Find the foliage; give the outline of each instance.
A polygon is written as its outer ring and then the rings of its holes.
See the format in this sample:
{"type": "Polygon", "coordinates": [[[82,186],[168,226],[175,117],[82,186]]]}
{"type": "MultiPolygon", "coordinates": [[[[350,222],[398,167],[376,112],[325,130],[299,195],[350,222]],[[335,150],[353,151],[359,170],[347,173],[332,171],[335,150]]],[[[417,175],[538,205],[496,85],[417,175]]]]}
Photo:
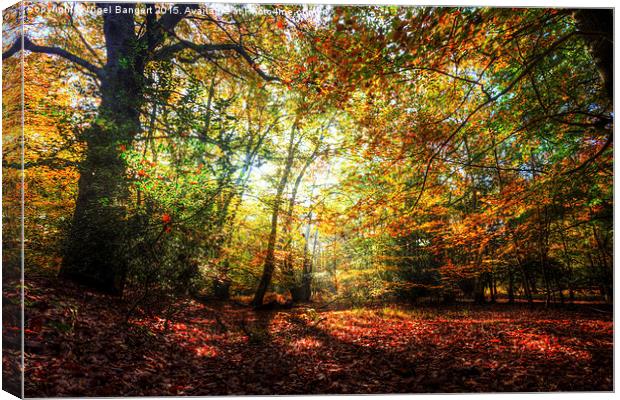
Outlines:
{"type": "MultiPolygon", "coordinates": [[[[613,119],[611,99],[604,89],[604,67],[592,49],[592,35],[581,32],[579,11],[549,9],[275,6],[187,7],[203,16],[155,16],[171,26],[169,34],[162,34],[146,12],[127,18],[131,42],[120,57],[111,53],[111,37],[100,29],[119,15],[93,15],[75,3],[64,17],[53,12],[33,15],[25,52],[26,217],[27,257],[32,266],[64,271],[80,252],[94,260],[73,275],[104,271],[124,295],[140,304],[168,296],[229,297],[254,295],[254,305],[261,306],[267,290],[299,302],[316,299],[346,299],[355,304],[398,298],[419,301],[544,299],[548,304],[596,294],[608,301],[612,299],[613,119]]],[[[18,159],[7,157],[4,168],[19,169],[18,159]]]]}

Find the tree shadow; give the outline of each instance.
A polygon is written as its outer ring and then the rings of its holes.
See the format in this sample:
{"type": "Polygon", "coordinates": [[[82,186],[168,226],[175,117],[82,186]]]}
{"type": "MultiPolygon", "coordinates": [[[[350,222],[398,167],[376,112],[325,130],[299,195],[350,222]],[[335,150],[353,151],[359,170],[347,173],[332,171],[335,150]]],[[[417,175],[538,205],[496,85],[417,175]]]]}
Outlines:
{"type": "MultiPolygon", "coordinates": [[[[80,312],[89,318],[80,321],[74,332],[52,338],[58,343],[64,337],[70,344],[48,345],[38,354],[28,354],[26,397],[58,396],[231,395],[430,393],[444,392],[449,393],[574,390],[611,390],[612,352],[600,344],[589,360],[560,353],[553,355],[525,349],[521,351],[506,347],[501,331],[522,329],[526,322],[504,322],[500,324],[424,322],[426,331],[414,333],[404,331],[384,332],[388,325],[380,325],[382,336],[365,336],[355,329],[370,329],[387,317],[377,313],[371,318],[363,316],[357,321],[348,321],[352,329],[346,337],[339,327],[325,322],[321,313],[310,318],[301,310],[256,311],[228,304],[191,307],[170,321],[169,330],[153,331],[136,324],[130,333],[108,326],[115,322],[102,298],[89,297],[88,301],[82,300],[80,312]],[[465,338],[470,334],[483,335],[478,342],[483,348],[473,348],[465,338]],[[399,345],[393,346],[387,341],[391,338],[399,339],[399,345]]],[[[554,325],[550,319],[526,332],[546,333],[567,337],[578,336],[570,325],[554,325]]],[[[608,334],[585,333],[574,340],[610,339],[608,334]]]]}

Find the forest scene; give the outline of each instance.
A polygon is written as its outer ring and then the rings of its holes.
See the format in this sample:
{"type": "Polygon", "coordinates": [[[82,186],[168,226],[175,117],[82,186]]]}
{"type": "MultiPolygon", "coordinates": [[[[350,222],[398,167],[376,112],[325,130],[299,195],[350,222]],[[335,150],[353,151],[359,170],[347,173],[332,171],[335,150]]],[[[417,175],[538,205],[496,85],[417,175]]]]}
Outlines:
{"type": "Polygon", "coordinates": [[[3,11],[2,179],[3,199],[3,390],[28,397],[534,392],[613,391],[613,9],[136,3],[24,2],[3,11]]]}

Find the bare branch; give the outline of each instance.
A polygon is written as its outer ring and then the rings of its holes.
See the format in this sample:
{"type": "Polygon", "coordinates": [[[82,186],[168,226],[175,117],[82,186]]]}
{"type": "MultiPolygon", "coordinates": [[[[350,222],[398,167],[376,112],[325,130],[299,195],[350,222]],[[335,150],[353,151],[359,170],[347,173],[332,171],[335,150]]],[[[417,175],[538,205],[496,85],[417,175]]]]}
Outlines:
{"type": "Polygon", "coordinates": [[[277,77],[269,75],[262,70],[260,68],[242,45],[236,43],[206,44],[199,45],[189,41],[178,38],[179,42],[163,48],[156,52],[154,56],[155,60],[165,60],[171,58],[177,53],[185,49],[190,49],[198,53],[208,59],[212,59],[213,55],[212,53],[220,51],[232,51],[236,53],[240,56],[266,81],[279,81],[281,80],[277,77]]]}
{"type": "Polygon", "coordinates": [[[52,55],[57,55],[66,59],[84,68],[93,73],[98,77],[101,78],[102,74],[102,69],[91,63],[77,56],[62,48],[50,46],[41,46],[34,43],[26,36],[17,38],[11,47],[7,51],[2,54],[2,59],[4,60],[19,52],[22,48],[22,38],[23,40],[23,50],[26,50],[37,53],[42,53],[52,55]]]}
{"type": "Polygon", "coordinates": [[[8,169],[26,169],[40,167],[46,167],[54,170],[58,170],[65,169],[71,167],[77,167],[81,164],[77,161],[65,160],[52,157],[36,161],[23,163],[16,162],[12,163],[10,162],[2,161],[2,167],[8,169]]]}
{"type": "Polygon", "coordinates": [[[612,143],[613,139],[613,131],[609,133],[606,141],[602,147],[593,155],[586,160],[578,166],[564,173],[564,175],[569,175],[579,171],[583,169],[594,161],[606,151],[612,143]]]}
{"type": "Polygon", "coordinates": [[[476,168],[483,169],[493,169],[501,171],[524,172],[532,173],[547,174],[545,170],[533,168],[525,168],[507,167],[499,166],[498,164],[494,165],[477,164],[477,163],[463,161],[455,159],[447,158],[438,158],[441,160],[451,164],[457,164],[466,167],[476,168]]]}
{"type": "Polygon", "coordinates": [[[69,18],[69,21],[71,26],[78,35],[81,41],[87,49],[100,64],[104,64],[105,62],[99,57],[97,53],[92,46],[84,36],[79,28],[76,26],[75,21],[73,15],[74,9],[72,12],[68,14],[69,18]]]}
{"type": "Polygon", "coordinates": [[[575,35],[573,31],[560,38],[550,46],[543,52],[533,57],[531,60],[511,82],[501,91],[492,97],[481,103],[465,118],[439,146],[438,149],[433,152],[426,165],[420,190],[416,199],[412,207],[416,208],[425,190],[430,170],[434,161],[448,144],[464,128],[472,117],[485,107],[494,102],[512,90],[514,86],[532,71],[538,64],[542,60],[553,52],[563,43],[575,35]]]}

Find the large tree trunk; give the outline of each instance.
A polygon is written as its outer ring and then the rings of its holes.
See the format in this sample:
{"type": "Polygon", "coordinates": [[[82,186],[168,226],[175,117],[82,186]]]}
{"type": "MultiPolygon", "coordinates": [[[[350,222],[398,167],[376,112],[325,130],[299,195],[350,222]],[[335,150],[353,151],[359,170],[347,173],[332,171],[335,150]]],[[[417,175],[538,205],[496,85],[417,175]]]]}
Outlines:
{"type": "Polygon", "coordinates": [[[126,203],[128,191],[125,179],[126,169],[124,161],[120,158],[119,145],[130,143],[140,129],[139,117],[144,69],[143,62],[136,51],[133,16],[129,14],[112,14],[105,15],[104,26],[108,58],[101,80],[101,92],[102,98],[97,117],[84,137],[87,148],[85,158],[81,164],[77,199],[71,227],[64,250],[64,257],[60,275],[71,278],[107,292],[122,293],[127,266],[124,244],[127,243],[127,214],[126,203]]]}
{"type": "Polygon", "coordinates": [[[613,9],[582,9],[575,12],[574,15],[578,28],[583,34],[585,40],[588,44],[591,54],[595,62],[600,74],[609,100],[613,102],[613,9]]]}

